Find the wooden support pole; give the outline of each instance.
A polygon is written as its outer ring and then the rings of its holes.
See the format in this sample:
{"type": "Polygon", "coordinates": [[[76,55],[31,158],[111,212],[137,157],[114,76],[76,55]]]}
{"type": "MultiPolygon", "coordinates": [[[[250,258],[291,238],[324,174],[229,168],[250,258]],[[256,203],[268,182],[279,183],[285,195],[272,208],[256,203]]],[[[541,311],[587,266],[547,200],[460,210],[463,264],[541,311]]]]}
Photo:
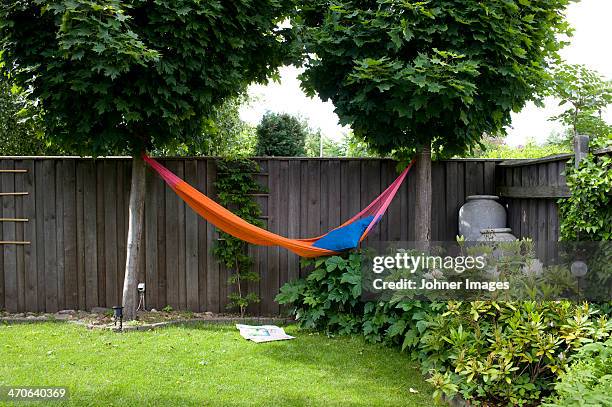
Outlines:
{"type": "Polygon", "coordinates": [[[589,151],[589,137],[585,135],[576,135],[574,138],[574,144],[573,149],[574,147],[575,161],[575,168],[578,168],[581,161],[588,155],[589,151]]]}

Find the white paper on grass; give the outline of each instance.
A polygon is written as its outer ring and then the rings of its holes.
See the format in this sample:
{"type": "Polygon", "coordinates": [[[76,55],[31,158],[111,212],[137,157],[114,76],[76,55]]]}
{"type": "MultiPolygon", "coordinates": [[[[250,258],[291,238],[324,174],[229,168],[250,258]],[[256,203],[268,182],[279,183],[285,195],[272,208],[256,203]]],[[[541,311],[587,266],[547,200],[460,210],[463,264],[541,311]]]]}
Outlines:
{"type": "Polygon", "coordinates": [[[294,339],[294,337],[286,334],[282,327],[270,325],[256,326],[236,324],[236,328],[240,330],[240,335],[246,339],[257,343],[273,341],[294,339]]]}

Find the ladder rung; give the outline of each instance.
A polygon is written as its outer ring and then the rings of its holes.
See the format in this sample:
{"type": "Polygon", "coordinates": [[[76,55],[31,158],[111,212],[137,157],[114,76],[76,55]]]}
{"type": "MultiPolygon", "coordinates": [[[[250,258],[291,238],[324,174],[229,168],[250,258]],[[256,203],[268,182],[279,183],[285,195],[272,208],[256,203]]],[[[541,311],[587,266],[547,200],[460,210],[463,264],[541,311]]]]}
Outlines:
{"type": "Polygon", "coordinates": [[[32,242],[26,241],[0,241],[0,245],[30,245],[31,243],[32,242]]]}
{"type": "Polygon", "coordinates": [[[29,195],[29,192],[0,192],[0,196],[22,196],[29,195]]]}
{"type": "Polygon", "coordinates": [[[0,222],[28,222],[29,220],[30,219],[22,218],[0,218],[0,222]]]}
{"type": "Polygon", "coordinates": [[[2,169],[1,171],[0,169],[0,173],[26,173],[29,171],[25,169],[2,169]]]}

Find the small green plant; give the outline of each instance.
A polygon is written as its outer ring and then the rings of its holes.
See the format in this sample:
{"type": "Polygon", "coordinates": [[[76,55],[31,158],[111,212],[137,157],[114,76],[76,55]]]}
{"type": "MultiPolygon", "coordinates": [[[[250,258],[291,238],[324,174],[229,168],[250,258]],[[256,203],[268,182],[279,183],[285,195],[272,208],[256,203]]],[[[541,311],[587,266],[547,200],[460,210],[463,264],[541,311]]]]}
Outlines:
{"type": "MultiPolygon", "coordinates": [[[[251,194],[264,191],[263,187],[256,182],[252,175],[260,171],[259,166],[253,161],[249,159],[236,158],[234,159],[222,159],[217,162],[218,175],[215,184],[218,198],[221,204],[246,221],[254,225],[263,226],[261,219],[261,210],[251,194]]],[[[246,283],[259,281],[259,274],[253,270],[253,261],[248,252],[248,244],[244,241],[221,231],[218,240],[213,249],[213,254],[231,272],[227,282],[236,289],[228,295],[229,302],[228,307],[238,309],[241,316],[245,315],[248,305],[259,302],[259,298],[256,293],[247,292],[246,283]]]]}
{"type": "Polygon", "coordinates": [[[166,305],[163,309],[162,307],[162,311],[165,312],[169,313],[174,311],[173,307],[169,305],[166,305]]]}

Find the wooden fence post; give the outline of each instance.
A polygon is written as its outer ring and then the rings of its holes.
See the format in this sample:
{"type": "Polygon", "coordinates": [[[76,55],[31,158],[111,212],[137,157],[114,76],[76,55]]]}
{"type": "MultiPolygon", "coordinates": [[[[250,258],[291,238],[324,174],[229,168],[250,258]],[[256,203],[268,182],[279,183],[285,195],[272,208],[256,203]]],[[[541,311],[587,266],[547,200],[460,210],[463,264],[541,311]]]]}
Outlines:
{"type": "Polygon", "coordinates": [[[585,135],[576,135],[574,138],[574,144],[573,149],[574,147],[575,161],[575,168],[578,168],[581,161],[588,155],[589,151],[589,137],[585,135]]]}

